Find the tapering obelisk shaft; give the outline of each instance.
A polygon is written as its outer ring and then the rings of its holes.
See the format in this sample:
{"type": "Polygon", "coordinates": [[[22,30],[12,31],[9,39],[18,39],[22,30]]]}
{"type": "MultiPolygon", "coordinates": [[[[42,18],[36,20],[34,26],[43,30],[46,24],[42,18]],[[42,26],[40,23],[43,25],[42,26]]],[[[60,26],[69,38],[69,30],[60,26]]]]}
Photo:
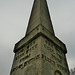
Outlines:
{"type": "Polygon", "coordinates": [[[48,8],[46,0],[34,0],[34,2],[31,14],[29,21],[28,28],[27,29],[26,36],[28,34],[36,27],[40,24],[42,25],[54,35],[54,31],[52,25],[51,18],[50,17],[48,8]]]}

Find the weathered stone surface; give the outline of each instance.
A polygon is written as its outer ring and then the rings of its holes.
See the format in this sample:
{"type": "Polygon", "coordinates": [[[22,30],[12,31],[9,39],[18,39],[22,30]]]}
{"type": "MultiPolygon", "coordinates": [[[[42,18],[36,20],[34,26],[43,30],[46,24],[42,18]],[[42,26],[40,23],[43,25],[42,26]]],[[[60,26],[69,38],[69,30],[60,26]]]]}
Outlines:
{"type": "Polygon", "coordinates": [[[34,0],[34,2],[31,14],[28,26],[26,34],[27,35],[37,26],[40,24],[41,24],[48,30],[53,34],[54,34],[54,32],[51,20],[49,13],[49,12],[46,0],[34,0]]]}
{"type": "Polygon", "coordinates": [[[30,75],[28,74],[35,75],[54,75],[54,74],[57,70],[57,74],[59,72],[63,75],[69,75],[68,64],[67,66],[66,58],[65,54],[62,48],[60,48],[57,44],[56,46],[54,42],[47,39],[43,36],[39,35],[38,37],[31,41],[27,44],[23,46],[22,47],[22,48],[17,51],[15,55],[13,64],[11,72],[11,75],[16,75],[18,72],[18,75],[22,74],[23,75],[30,75]]]}
{"type": "Polygon", "coordinates": [[[66,55],[65,55],[67,52],[65,44],[62,42],[55,36],[52,25],[49,14],[47,5],[46,0],[35,0],[34,3],[30,19],[27,31],[26,36],[19,41],[19,42],[15,44],[14,52],[15,54],[12,67],[10,74],[11,75],[70,75],[69,72],[69,71],[66,59],[66,55]]]}

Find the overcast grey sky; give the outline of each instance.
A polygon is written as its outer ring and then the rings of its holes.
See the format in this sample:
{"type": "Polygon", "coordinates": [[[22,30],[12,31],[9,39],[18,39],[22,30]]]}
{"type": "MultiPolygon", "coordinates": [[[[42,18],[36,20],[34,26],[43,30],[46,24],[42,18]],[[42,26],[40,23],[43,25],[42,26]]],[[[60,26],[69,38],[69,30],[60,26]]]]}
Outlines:
{"type": "MultiPolygon", "coordinates": [[[[0,0],[0,75],[9,75],[13,61],[14,54],[13,51],[15,43],[16,43],[23,37],[24,37],[28,23],[29,18],[33,3],[33,0],[0,0]]],[[[75,0],[47,0],[48,5],[51,16],[52,21],[55,33],[58,38],[66,44],[68,52],[67,54],[67,58],[69,66],[69,68],[71,68],[75,67],[75,52],[74,48],[75,44],[74,46],[75,40],[75,0]]]]}

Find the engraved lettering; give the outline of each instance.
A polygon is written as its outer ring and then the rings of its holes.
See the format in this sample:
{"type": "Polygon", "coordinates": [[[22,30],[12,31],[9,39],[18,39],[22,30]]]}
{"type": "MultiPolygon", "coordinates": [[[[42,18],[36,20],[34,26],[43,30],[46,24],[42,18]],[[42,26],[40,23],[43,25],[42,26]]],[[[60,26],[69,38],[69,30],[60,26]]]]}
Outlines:
{"type": "Polygon", "coordinates": [[[24,56],[24,53],[22,53],[14,58],[17,60],[23,56],[24,56]]]}
{"type": "Polygon", "coordinates": [[[42,54],[42,58],[49,62],[53,65],[55,65],[55,62],[49,58],[42,54]]]}
{"type": "Polygon", "coordinates": [[[44,43],[44,47],[51,52],[53,52],[54,55],[54,50],[49,47],[45,44],[44,43]]]}
{"type": "Polygon", "coordinates": [[[27,49],[30,47],[35,44],[35,40],[33,41],[27,45],[27,49]]]}
{"type": "Polygon", "coordinates": [[[20,63],[21,62],[25,60],[30,57],[30,54],[20,59],[20,63]]]}
{"type": "Polygon", "coordinates": [[[21,64],[15,67],[16,68],[11,69],[11,73],[18,69],[18,68],[22,68],[23,64],[21,64]]]}
{"type": "Polygon", "coordinates": [[[24,67],[28,64],[32,62],[33,61],[34,61],[40,57],[40,55],[35,56],[34,58],[32,58],[29,60],[25,62],[24,63],[24,67]]]}
{"type": "Polygon", "coordinates": [[[11,70],[11,73],[15,71],[15,70],[22,69],[27,65],[36,60],[39,58],[40,58],[40,54],[36,56],[23,63],[17,66],[11,70]]]}
{"type": "Polygon", "coordinates": [[[51,53],[52,58],[58,62],[62,64],[62,60],[59,59],[52,54],[51,53]]]}
{"type": "Polygon", "coordinates": [[[57,53],[57,55],[59,58],[59,59],[63,60],[63,57],[57,53]]]}
{"type": "Polygon", "coordinates": [[[57,67],[62,70],[66,72],[68,72],[68,70],[64,67],[58,64],[57,63],[57,67]]]}
{"type": "Polygon", "coordinates": [[[35,45],[30,48],[26,50],[26,54],[27,54],[36,48],[37,48],[37,45],[39,44],[37,44],[35,45]]]}
{"type": "Polygon", "coordinates": [[[18,54],[22,53],[24,51],[23,47],[19,52],[18,50],[18,54]]]}
{"type": "Polygon", "coordinates": [[[47,45],[52,47],[53,49],[53,44],[47,40],[45,40],[45,42],[47,45]]]}

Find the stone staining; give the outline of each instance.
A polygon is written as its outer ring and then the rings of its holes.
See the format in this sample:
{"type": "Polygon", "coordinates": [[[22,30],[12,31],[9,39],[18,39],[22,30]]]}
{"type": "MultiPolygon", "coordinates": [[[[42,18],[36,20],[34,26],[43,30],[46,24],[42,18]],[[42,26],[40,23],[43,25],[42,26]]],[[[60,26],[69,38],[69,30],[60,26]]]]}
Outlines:
{"type": "Polygon", "coordinates": [[[46,0],[34,0],[34,2],[31,14],[28,25],[27,31],[25,37],[19,41],[19,42],[15,44],[14,52],[15,54],[11,70],[10,75],[70,75],[69,72],[69,70],[66,59],[66,55],[67,51],[64,43],[62,42],[55,36],[51,20],[49,13],[47,4],[46,0]]]}

